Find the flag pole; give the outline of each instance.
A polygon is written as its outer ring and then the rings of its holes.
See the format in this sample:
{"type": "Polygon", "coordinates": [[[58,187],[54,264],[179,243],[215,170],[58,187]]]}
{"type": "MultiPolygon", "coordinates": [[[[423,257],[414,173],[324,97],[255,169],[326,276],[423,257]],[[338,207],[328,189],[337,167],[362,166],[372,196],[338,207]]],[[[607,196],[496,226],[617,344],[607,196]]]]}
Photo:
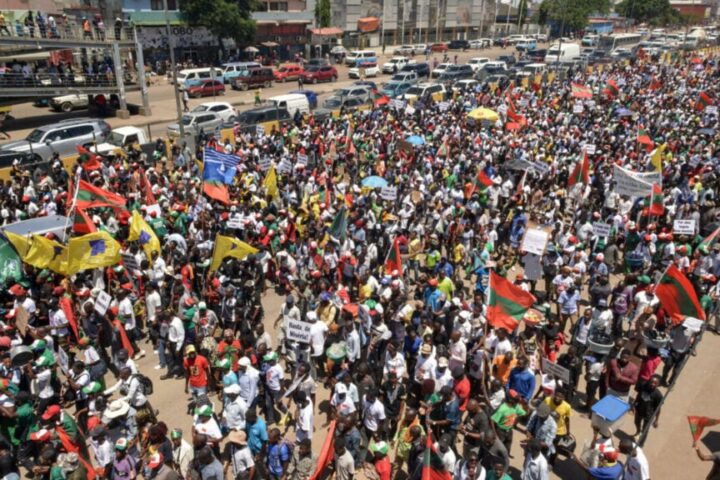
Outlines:
{"type": "Polygon", "coordinates": [[[80,165],[76,173],[74,193],[70,209],[67,213],[66,220],[63,232],[68,237],[67,231],[69,224],[71,218],[76,208],[77,199],[79,190],[79,183],[82,171],[82,167],[80,165]]]}
{"type": "Polygon", "coordinates": [[[654,295],[658,286],[662,281],[662,279],[666,276],[669,269],[673,264],[673,262],[669,263],[656,283],[652,291],[653,295],[654,295]]]}

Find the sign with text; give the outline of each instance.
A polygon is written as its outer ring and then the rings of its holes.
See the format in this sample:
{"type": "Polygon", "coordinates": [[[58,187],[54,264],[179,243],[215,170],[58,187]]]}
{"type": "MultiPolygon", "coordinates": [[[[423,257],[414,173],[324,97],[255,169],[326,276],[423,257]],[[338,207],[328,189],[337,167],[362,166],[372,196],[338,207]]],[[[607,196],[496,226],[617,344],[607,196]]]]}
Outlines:
{"type": "Polygon", "coordinates": [[[556,378],[566,383],[570,383],[570,372],[567,368],[560,366],[544,357],[542,360],[542,367],[544,373],[552,375],[556,378]]]}
{"type": "Polygon", "coordinates": [[[383,200],[390,201],[395,201],[397,198],[397,187],[389,186],[385,186],[387,187],[382,187],[381,192],[381,197],[383,200]]]}
{"type": "Polygon", "coordinates": [[[528,229],[522,243],[521,249],[527,252],[542,256],[544,253],[548,238],[548,233],[540,229],[528,229]]]}
{"type": "MultiPolygon", "coordinates": [[[[652,190],[652,184],[656,182],[659,183],[661,178],[654,180],[654,176],[650,177],[646,174],[642,174],[625,169],[616,165],[614,167],[613,179],[615,186],[615,192],[622,195],[635,196],[647,196],[651,194],[652,190]]],[[[662,177],[659,172],[656,177],[662,177]]]]}
{"type": "Polygon", "coordinates": [[[232,216],[227,222],[227,227],[231,229],[241,229],[242,227],[242,221],[240,217],[238,216],[232,216]]]}
{"type": "Polygon", "coordinates": [[[415,112],[416,111],[415,108],[409,105],[408,105],[405,110],[405,113],[408,115],[413,115],[415,112]]]}
{"type": "Polygon", "coordinates": [[[298,153],[297,156],[297,160],[298,164],[307,166],[306,165],[308,164],[308,157],[307,155],[302,153],[298,153]]]}
{"type": "Polygon", "coordinates": [[[100,291],[96,299],[94,309],[99,315],[104,316],[108,309],[112,300],[111,295],[104,291],[100,291]]]}
{"type": "Polygon", "coordinates": [[[286,336],[287,334],[287,340],[299,342],[304,343],[311,343],[311,336],[310,332],[312,324],[307,322],[292,320],[288,321],[286,336]]]}
{"type": "Polygon", "coordinates": [[[521,159],[514,159],[506,163],[506,167],[513,170],[525,170],[532,169],[536,171],[540,174],[544,174],[548,172],[550,167],[546,164],[539,162],[532,162],[527,160],[521,159]]]}
{"type": "Polygon", "coordinates": [[[398,110],[403,109],[405,106],[405,102],[402,100],[394,99],[390,101],[390,105],[394,108],[398,110]]]}
{"type": "Polygon", "coordinates": [[[278,172],[283,173],[291,173],[292,171],[292,165],[290,161],[286,158],[283,158],[278,166],[278,172]]]}
{"type": "Polygon", "coordinates": [[[447,101],[443,101],[438,103],[438,109],[441,111],[447,111],[450,107],[450,103],[447,101]]]}
{"type": "Polygon", "coordinates": [[[578,103],[573,106],[573,113],[582,113],[584,110],[584,108],[582,104],[581,104],[578,103]]]}
{"type": "Polygon", "coordinates": [[[586,144],[584,147],[587,154],[590,155],[594,155],[596,152],[596,145],[594,144],[586,144]]]}
{"type": "Polygon", "coordinates": [[[265,127],[262,125],[257,125],[256,128],[256,135],[259,136],[263,136],[265,133],[265,127]]]}
{"type": "Polygon", "coordinates": [[[140,267],[134,255],[127,253],[121,253],[122,258],[124,267],[130,271],[135,270],[139,270],[140,267]]]}
{"type": "Polygon", "coordinates": [[[260,160],[259,165],[260,168],[262,172],[268,171],[272,163],[272,161],[270,157],[265,157],[260,160]]]}
{"type": "Polygon", "coordinates": [[[673,232],[677,234],[684,235],[695,235],[695,219],[675,219],[673,225],[673,232]]]}
{"type": "Polygon", "coordinates": [[[593,234],[600,237],[609,237],[611,229],[611,225],[606,223],[598,222],[593,222],[593,234]]]}

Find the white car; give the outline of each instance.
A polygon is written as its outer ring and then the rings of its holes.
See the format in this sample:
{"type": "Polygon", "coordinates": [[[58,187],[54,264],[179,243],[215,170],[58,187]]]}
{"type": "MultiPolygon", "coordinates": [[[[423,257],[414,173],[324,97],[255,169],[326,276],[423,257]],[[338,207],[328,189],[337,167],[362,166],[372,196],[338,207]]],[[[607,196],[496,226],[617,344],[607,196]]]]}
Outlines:
{"type": "Polygon", "coordinates": [[[482,69],[483,65],[489,62],[490,60],[489,58],[485,57],[476,57],[471,59],[467,62],[468,66],[469,64],[473,70],[473,72],[476,72],[482,69]]]}
{"type": "Polygon", "coordinates": [[[436,78],[440,76],[443,73],[452,65],[454,64],[451,63],[441,63],[434,69],[433,69],[431,74],[432,78],[436,78]]]}
{"type": "Polygon", "coordinates": [[[486,38],[482,38],[480,39],[470,40],[469,43],[471,49],[475,49],[486,48],[492,46],[492,39],[486,38]]]}
{"type": "Polygon", "coordinates": [[[199,105],[192,109],[191,112],[213,112],[220,116],[225,123],[232,123],[236,121],[237,117],[237,112],[231,104],[227,102],[207,102],[199,105]]]}
{"type": "Polygon", "coordinates": [[[348,72],[349,78],[357,79],[361,79],[361,70],[363,71],[363,75],[365,78],[372,77],[377,77],[380,72],[380,68],[375,64],[367,66],[360,67],[354,67],[350,68],[348,72]]]}
{"type": "Polygon", "coordinates": [[[414,54],[423,54],[427,49],[427,45],[425,44],[417,44],[413,45],[413,50],[414,54]]]}
{"type": "Polygon", "coordinates": [[[397,56],[392,58],[387,62],[383,64],[382,69],[382,73],[391,73],[393,74],[401,70],[404,66],[416,62],[414,61],[402,56],[397,56]]]}
{"type": "Polygon", "coordinates": [[[539,42],[546,42],[548,41],[548,37],[547,34],[537,33],[532,36],[539,42]]]}
{"type": "Polygon", "coordinates": [[[401,46],[394,49],[393,52],[394,55],[412,55],[414,50],[414,46],[412,45],[401,45],[401,46]]]}
{"type": "Polygon", "coordinates": [[[338,45],[339,46],[334,46],[330,51],[331,56],[332,55],[343,55],[347,53],[346,49],[342,46],[338,45]]]}

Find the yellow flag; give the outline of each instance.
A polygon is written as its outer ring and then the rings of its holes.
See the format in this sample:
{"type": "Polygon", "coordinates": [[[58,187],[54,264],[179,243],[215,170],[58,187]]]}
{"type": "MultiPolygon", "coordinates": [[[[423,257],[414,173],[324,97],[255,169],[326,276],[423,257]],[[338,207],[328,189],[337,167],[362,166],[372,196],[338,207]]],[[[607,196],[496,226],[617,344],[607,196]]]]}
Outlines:
{"type": "Polygon", "coordinates": [[[263,185],[265,186],[267,194],[271,196],[274,199],[278,197],[279,193],[277,183],[277,176],[275,166],[271,165],[269,170],[267,172],[263,181],[263,185]]]}
{"type": "Polygon", "coordinates": [[[30,248],[31,241],[30,238],[23,236],[7,231],[3,232],[15,249],[19,256],[23,259],[27,254],[30,248]]]}
{"type": "Polygon", "coordinates": [[[663,143],[654,149],[650,154],[651,162],[656,171],[662,172],[663,154],[667,148],[667,144],[663,143]]]}
{"type": "Polygon", "coordinates": [[[138,241],[147,255],[148,259],[152,259],[152,252],[161,253],[161,245],[155,233],[152,229],[142,217],[138,211],[134,210],[132,214],[128,238],[129,241],[138,241]]]}
{"type": "Polygon", "coordinates": [[[39,235],[32,235],[32,240],[27,254],[23,257],[23,261],[31,265],[42,269],[47,268],[57,273],[66,274],[67,270],[67,250],[65,246],[55,241],[39,235]]]}
{"type": "Polygon", "coordinates": [[[98,231],[78,237],[70,239],[68,246],[68,276],[83,270],[100,268],[117,264],[120,260],[120,254],[121,246],[108,232],[102,231],[98,231]]]}
{"type": "Polygon", "coordinates": [[[210,268],[210,272],[217,270],[225,258],[230,257],[242,259],[251,254],[255,254],[259,251],[250,245],[235,238],[220,235],[216,235],[213,259],[210,268]]]}

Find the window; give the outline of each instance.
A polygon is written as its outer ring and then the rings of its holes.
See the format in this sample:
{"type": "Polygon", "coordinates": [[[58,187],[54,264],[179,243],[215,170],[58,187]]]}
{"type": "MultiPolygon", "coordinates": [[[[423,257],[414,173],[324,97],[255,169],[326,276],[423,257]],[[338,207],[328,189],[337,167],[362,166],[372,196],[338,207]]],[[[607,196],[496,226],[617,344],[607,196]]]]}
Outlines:
{"type": "Polygon", "coordinates": [[[80,137],[86,135],[92,135],[93,131],[94,131],[92,125],[84,125],[82,126],[77,126],[67,129],[68,134],[70,138],[80,137]]]}
{"type": "Polygon", "coordinates": [[[268,10],[271,11],[288,11],[288,2],[271,2],[270,1],[268,10]]]}
{"type": "Polygon", "coordinates": [[[53,142],[62,140],[70,138],[69,137],[68,132],[65,128],[61,130],[56,130],[49,133],[46,138],[46,141],[49,140],[53,142]]]}
{"type": "MultiPolygon", "coordinates": [[[[151,10],[164,10],[164,4],[163,0],[151,0],[150,5],[151,3],[151,10]]],[[[167,0],[167,7],[169,11],[174,11],[178,10],[177,5],[177,0],[167,0]]]]}

